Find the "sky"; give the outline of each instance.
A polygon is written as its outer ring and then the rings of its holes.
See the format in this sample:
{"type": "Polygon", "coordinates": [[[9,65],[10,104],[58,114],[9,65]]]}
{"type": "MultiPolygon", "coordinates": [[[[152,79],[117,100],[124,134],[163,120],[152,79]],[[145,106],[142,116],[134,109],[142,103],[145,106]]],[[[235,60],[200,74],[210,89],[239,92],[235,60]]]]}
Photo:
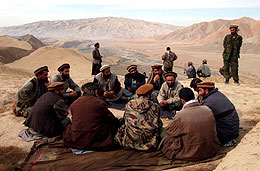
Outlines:
{"type": "Polygon", "coordinates": [[[260,0],[217,0],[213,1],[207,0],[134,0],[40,0],[42,1],[34,0],[0,0],[0,27],[14,26],[45,20],[58,20],[83,19],[101,17],[121,17],[170,24],[180,26],[188,26],[196,23],[218,19],[225,19],[230,20],[245,17],[251,17],[257,20],[260,20],[260,0]]]}

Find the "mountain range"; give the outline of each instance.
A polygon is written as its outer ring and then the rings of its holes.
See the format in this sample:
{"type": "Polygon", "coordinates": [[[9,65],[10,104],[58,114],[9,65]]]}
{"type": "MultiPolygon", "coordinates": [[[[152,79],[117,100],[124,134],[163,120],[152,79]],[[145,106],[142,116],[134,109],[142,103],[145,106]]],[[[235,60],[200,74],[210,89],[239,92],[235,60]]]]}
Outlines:
{"type": "Polygon", "coordinates": [[[103,18],[77,19],[70,20],[52,21],[41,21],[22,25],[18,26],[6,27],[0,27],[0,35],[4,35],[19,36],[27,34],[33,35],[39,38],[54,37],[52,38],[73,39],[82,40],[91,39],[129,39],[145,37],[149,37],[159,35],[165,35],[182,27],[166,24],[150,22],[145,21],[141,20],[137,20],[124,18],[105,17],[103,18]]]}

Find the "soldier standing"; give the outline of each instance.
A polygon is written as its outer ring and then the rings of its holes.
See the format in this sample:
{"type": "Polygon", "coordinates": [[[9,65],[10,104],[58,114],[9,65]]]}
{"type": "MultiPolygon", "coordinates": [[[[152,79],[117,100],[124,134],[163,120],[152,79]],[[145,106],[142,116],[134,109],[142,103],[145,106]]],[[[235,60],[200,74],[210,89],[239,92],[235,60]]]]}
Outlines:
{"type": "Polygon", "coordinates": [[[177,55],[173,52],[171,51],[170,47],[167,47],[166,49],[167,51],[163,54],[162,58],[163,62],[164,70],[166,72],[170,71],[171,72],[173,68],[173,62],[177,59],[177,55]]]}
{"type": "Polygon", "coordinates": [[[225,36],[223,44],[224,48],[223,54],[224,68],[224,76],[226,79],[225,83],[227,84],[229,83],[230,73],[230,69],[231,67],[231,71],[234,81],[234,83],[239,84],[238,69],[238,58],[240,58],[240,50],[242,43],[242,37],[236,33],[239,31],[239,30],[237,25],[230,25],[229,29],[230,27],[231,34],[229,34],[225,36]]]}
{"type": "Polygon", "coordinates": [[[95,51],[94,49],[92,53],[93,57],[92,71],[92,75],[97,75],[100,71],[100,69],[102,65],[101,62],[102,64],[102,56],[99,51],[100,44],[98,42],[94,44],[95,48],[95,51]]]}

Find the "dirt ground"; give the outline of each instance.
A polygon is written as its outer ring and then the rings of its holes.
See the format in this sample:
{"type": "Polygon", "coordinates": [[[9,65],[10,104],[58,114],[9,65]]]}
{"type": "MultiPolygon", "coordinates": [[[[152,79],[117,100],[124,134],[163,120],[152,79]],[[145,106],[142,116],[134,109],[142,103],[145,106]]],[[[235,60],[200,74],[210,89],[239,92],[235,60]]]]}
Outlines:
{"type": "MultiPolygon", "coordinates": [[[[28,73],[23,70],[16,69],[12,69],[8,67],[4,66],[0,66],[0,80],[1,78],[0,87],[0,107],[1,105],[0,114],[1,121],[0,128],[0,153],[7,154],[4,149],[8,149],[7,150],[11,156],[16,155],[17,162],[18,162],[24,159],[25,154],[29,152],[33,144],[33,143],[25,142],[18,138],[18,132],[25,128],[23,125],[24,118],[20,117],[15,117],[11,114],[11,110],[12,104],[15,99],[15,93],[17,92],[18,88],[22,86],[26,80],[27,80],[33,75],[30,73],[28,73]],[[15,153],[10,153],[13,151],[15,153]]],[[[260,115],[259,111],[260,107],[260,100],[258,95],[260,94],[260,87],[258,84],[252,83],[246,80],[241,80],[241,84],[242,85],[238,86],[232,83],[228,85],[223,83],[223,78],[219,77],[215,77],[211,78],[207,78],[206,81],[212,81],[216,82],[216,87],[228,97],[235,105],[239,115],[240,119],[240,125],[243,129],[239,138],[238,142],[245,143],[253,149],[256,148],[255,144],[250,144],[253,140],[255,138],[260,139],[259,133],[257,137],[253,136],[246,137],[247,139],[251,139],[252,141],[249,140],[245,141],[241,140],[247,132],[248,133],[260,120],[260,115]]],[[[183,168],[177,168],[177,170],[213,170],[221,163],[223,159],[208,163],[204,163],[183,168]]],[[[124,111],[119,111],[115,109],[110,110],[118,117],[122,117],[124,111]]],[[[183,85],[188,87],[191,80],[183,78],[185,79],[180,79],[180,81],[183,85]]],[[[86,79],[83,79],[81,78],[73,78],[80,86],[84,83],[86,79]]],[[[0,163],[5,162],[6,164],[9,160],[7,156],[5,161],[2,157],[0,163]]],[[[121,84],[123,80],[123,76],[119,76],[121,84]]],[[[244,152],[242,150],[234,155],[238,155],[244,152]]],[[[164,120],[164,125],[166,125],[170,122],[164,120]]],[[[91,80],[89,78],[86,80],[91,80]]],[[[7,167],[10,168],[10,165],[7,167]]]]}

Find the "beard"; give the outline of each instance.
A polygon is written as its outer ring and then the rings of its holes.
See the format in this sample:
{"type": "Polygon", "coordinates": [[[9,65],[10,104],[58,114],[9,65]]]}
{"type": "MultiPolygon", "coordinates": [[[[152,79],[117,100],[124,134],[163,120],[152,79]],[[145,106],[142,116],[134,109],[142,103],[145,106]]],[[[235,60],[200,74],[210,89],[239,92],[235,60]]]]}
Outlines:
{"type": "Polygon", "coordinates": [[[236,32],[231,32],[231,35],[234,35],[232,36],[236,35],[236,32]]]}
{"type": "Polygon", "coordinates": [[[172,88],[174,86],[175,82],[171,84],[168,84],[167,82],[168,87],[172,88]]]}
{"type": "Polygon", "coordinates": [[[62,78],[64,79],[68,79],[69,78],[69,74],[66,75],[62,74],[62,78]]]}
{"type": "Polygon", "coordinates": [[[109,78],[111,77],[111,74],[107,74],[109,75],[104,75],[104,77],[108,79],[109,78]]]}

